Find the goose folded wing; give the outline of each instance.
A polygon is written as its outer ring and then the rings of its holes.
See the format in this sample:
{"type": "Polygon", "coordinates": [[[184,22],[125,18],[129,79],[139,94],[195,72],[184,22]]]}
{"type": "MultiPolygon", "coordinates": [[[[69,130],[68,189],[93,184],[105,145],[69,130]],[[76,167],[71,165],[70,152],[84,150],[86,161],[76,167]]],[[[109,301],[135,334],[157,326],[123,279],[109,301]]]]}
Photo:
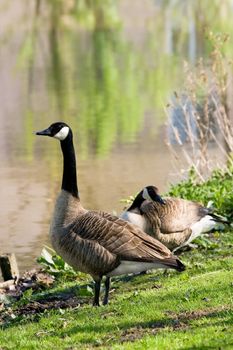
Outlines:
{"type": "Polygon", "coordinates": [[[164,205],[155,202],[147,201],[141,206],[141,210],[143,214],[147,218],[150,223],[155,222],[159,217],[160,223],[160,229],[162,233],[168,233],[179,232],[183,231],[198,221],[208,213],[208,209],[204,207],[197,202],[175,198],[165,198],[166,204],[164,205]]]}
{"type": "Polygon", "coordinates": [[[72,229],[77,235],[86,240],[94,241],[103,247],[108,251],[116,255],[123,260],[152,262],[164,260],[168,262],[174,259],[174,257],[166,247],[158,241],[145,233],[135,226],[113,215],[101,212],[90,211],[79,217],[78,217],[72,229]]]}

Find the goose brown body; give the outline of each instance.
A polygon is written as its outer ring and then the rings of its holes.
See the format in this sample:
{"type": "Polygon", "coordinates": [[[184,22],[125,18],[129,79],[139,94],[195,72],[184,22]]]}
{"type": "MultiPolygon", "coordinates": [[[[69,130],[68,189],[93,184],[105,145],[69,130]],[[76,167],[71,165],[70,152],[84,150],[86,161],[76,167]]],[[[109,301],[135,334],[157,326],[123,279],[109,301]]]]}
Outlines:
{"type": "Polygon", "coordinates": [[[68,263],[77,270],[91,274],[93,278],[98,280],[101,276],[111,274],[120,264],[122,260],[139,262],[152,263],[169,267],[177,267],[177,260],[165,246],[148,235],[135,226],[113,215],[100,211],[87,211],[81,205],[80,201],[72,196],[67,192],[62,190],[58,198],[50,231],[51,239],[54,248],[64,259],[68,263]]]}
{"type": "Polygon", "coordinates": [[[148,232],[150,234],[164,244],[170,249],[172,250],[183,245],[183,244],[188,242],[192,235],[192,231],[191,226],[196,222],[197,222],[206,215],[205,209],[199,203],[176,198],[165,198],[166,204],[164,205],[150,201],[146,201],[141,205],[141,210],[147,222],[148,232]]]}
{"type": "Polygon", "coordinates": [[[147,200],[142,204],[141,209],[143,213],[148,219],[152,226],[156,216],[158,218],[159,224],[161,230],[164,234],[168,234],[177,232],[181,232],[188,228],[194,223],[198,221],[206,215],[208,214],[208,210],[197,202],[195,202],[178,198],[165,197],[165,205],[147,200]]]}
{"type": "Polygon", "coordinates": [[[184,271],[184,265],[172,254],[168,248],[158,241],[145,233],[139,228],[113,215],[100,211],[85,210],[80,201],[76,177],[75,156],[73,145],[71,129],[64,123],[55,123],[45,130],[36,134],[50,136],[60,139],[64,162],[63,171],[62,189],[57,199],[50,230],[50,235],[52,244],[57,253],[69,264],[75,269],[90,274],[95,282],[95,290],[94,305],[99,305],[99,301],[100,283],[103,276],[107,276],[106,283],[106,291],[104,300],[104,304],[108,303],[109,280],[111,276],[133,272],[140,272],[150,268],[172,268],[180,271],[184,271]]]}
{"type": "MultiPolygon", "coordinates": [[[[148,199],[143,198],[143,192],[144,190],[139,193],[131,207],[120,216],[122,218],[138,225],[146,232],[157,239],[172,250],[188,243],[203,232],[206,232],[214,228],[218,222],[224,222],[219,218],[210,212],[210,210],[199,203],[194,201],[170,197],[164,197],[163,200],[158,200],[157,188],[153,186],[148,186],[155,192],[157,197],[148,199]]],[[[153,193],[151,190],[151,194],[153,197],[153,193]]]]}

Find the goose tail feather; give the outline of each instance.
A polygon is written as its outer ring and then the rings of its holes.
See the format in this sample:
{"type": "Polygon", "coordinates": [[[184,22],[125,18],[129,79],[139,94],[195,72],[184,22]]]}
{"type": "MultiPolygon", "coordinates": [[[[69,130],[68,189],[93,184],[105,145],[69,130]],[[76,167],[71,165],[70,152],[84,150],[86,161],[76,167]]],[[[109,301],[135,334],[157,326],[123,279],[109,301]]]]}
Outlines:
{"type": "Polygon", "coordinates": [[[176,257],[174,256],[171,258],[169,258],[164,261],[163,260],[163,264],[180,272],[184,271],[186,269],[185,265],[176,257]]]}
{"type": "Polygon", "coordinates": [[[231,224],[229,220],[228,219],[224,217],[213,213],[209,213],[209,214],[214,220],[214,221],[225,224],[229,225],[231,224]]]}

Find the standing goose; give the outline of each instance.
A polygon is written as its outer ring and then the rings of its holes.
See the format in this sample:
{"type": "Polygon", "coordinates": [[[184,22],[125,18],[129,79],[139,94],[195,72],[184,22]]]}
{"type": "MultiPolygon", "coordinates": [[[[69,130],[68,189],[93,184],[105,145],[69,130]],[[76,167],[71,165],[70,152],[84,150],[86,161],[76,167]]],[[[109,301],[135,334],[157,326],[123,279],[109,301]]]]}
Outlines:
{"type": "Polygon", "coordinates": [[[138,193],[138,194],[129,208],[121,214],[121,218],[136,225],[144,231],[157,239],[170,249],[173,250],[188,244],[202,233],[208,232],[213,229],[217,229],[228,221],[212,213],[209,209],[194,201],[177,198],[168,197],[163,200],[158,193],[158,189],[154,186],[148,186],[138,193]]]}
{"type": "Polygon", "coordinates": [[[172,268],[180,271],[184,271],[184,266],[178,258],[171,253],[165,246],[136,227],[115,216],[99,211],[90,211],[83,208],[80,201],[77,183],[75,153],[74,149],[72,132],[69,126],[61,121],[53,124],[47,129],[37,132],[35,134],[53,137],[59,140],[63,155],[63,174],[61,190],[56,202],[55,209],[50,229],[50,235],[52,244],[56,252],[69,264],[75,269],[91,275],[95,282],[95,292],[93,305],[99,306],[99,296],[102,277],[106,275],[105,288],[104,304],[108,304],[108,298],[110,283],[110,277],[118,275],[139,272],[152,268],[172,268]]]}

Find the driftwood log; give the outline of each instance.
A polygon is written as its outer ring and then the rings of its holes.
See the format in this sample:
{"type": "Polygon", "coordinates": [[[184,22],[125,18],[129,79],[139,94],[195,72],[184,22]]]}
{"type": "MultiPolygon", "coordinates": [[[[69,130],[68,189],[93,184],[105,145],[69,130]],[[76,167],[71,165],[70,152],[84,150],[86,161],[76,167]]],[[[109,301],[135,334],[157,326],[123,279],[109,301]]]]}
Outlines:
{"type": "Polygon", "coordinates": [[[2,277],[4,281],[12,280],[17,280],[19,277],[19,272],[15,255],[12,253],[8,253],[4,254],[0,254],[0,267],[2,275],[2,277]]]}

